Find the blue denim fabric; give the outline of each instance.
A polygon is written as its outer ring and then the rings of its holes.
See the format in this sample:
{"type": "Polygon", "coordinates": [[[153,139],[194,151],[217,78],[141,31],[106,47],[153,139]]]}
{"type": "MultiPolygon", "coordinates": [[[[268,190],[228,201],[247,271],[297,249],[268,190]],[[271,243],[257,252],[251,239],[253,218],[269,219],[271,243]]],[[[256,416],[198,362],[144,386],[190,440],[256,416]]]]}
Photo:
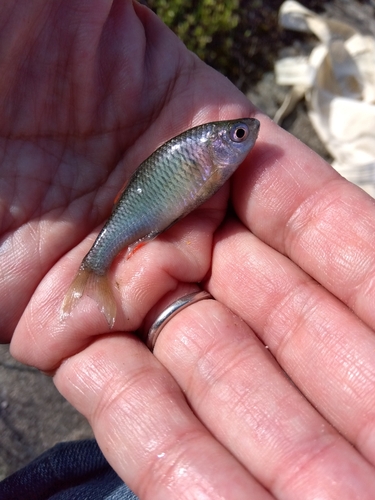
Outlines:
{"type": "Polygon", "coordinates": [[[95,440],[78,441],[61,443],[44,453],[25,467],[0,482],[0,500],[112,500],[138,500],[134,493],[128,488],[110,466],[101,452],[95,440]]]}

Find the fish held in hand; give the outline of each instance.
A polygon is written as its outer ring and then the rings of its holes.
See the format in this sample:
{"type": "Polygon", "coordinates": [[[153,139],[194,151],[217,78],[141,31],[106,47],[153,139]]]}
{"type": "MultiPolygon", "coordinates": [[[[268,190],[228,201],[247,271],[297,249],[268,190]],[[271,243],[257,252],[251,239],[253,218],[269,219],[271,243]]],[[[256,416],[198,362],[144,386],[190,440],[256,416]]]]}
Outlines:
{"type": "Polygon", "coordinates": [[[107,274],[113,260],[120,251],[127,247],[127,256],[131,255],[138,247],[151,240],[210,198],[226,181],[243,161],[256,142],[260,125],[258,120],[250,118],[243,118],[234,120],[212,122],[192,128],[166,142],[144,161],[133,174],[115,205],[111,215],[100,232],[89,252],[84,258],[75,277],[64,298],[61,308],[61,319],[68,317],[81,297],[85,294],[94,299],[107,321],[110,328],[113,327],[116,315],[116,302],[107,274]]]}

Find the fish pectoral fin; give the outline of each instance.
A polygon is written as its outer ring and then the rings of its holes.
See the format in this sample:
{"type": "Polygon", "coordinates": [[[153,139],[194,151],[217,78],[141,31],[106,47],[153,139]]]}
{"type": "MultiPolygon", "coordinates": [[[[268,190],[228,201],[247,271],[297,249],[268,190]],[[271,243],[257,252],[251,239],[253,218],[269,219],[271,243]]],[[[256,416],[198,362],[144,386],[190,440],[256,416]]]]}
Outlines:
{"type": "Polygon", "coordinates": [[[211,196],[217,192],[218,188],[222,186],[224,181],[223,176],[223,171],[218,168],[214,168],[211,174],[206,181],[199,189],[195,194],[196,198],[196,207],[200,206],[204,202],[208,200],[211,196]]]}
{"type": "Polygon", "coordinates": [[[87,295],[97,303],[100,311],[104,314],[110,329],[112,329],[115,321],[116,313],[116,302],[107,275],[100,275],[88,268],[81,267],[78,272],[64,297],[60,312],[60,319],[65,320],[72,312],[83,295],[87,295]]]}
{"type": "Polygon", "coordinates": [[[145,245],[149,242],[156,238],[160,233],[155,231],[156,232],[152,232],[145,236],[128,246],[127,250],[125,254],[125,259],[127,260],[133,256],[135,252],[145,245]]]}

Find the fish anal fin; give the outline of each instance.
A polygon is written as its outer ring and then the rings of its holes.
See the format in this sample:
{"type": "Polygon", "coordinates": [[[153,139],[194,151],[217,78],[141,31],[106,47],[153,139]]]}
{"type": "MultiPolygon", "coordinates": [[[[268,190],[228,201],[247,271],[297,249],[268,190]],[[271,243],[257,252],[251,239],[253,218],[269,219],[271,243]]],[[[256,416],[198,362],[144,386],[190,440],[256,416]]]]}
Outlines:
{"type": "Polygon", "coordinates": [[[110,328],[113,328],[116,315],[116,302],[107,275],[99,275],[89,268],[81,267],[75,277],[72,283],[65,294],[60,311],[60,319],[63,320],[70,316],[73,310],[83,295],[87,295],[96,302],[100,310],[104,315],[110,328]]]}
{"type": "Polygon", "coordinates": [[[152,232],[128,246],[128,247],[125,254],[125,259],[127,260],[131,258],[134,254],[136,252],[145,245],[149,242],[156,238],[156,237],[162,233],[164,233],[175,224],[185,216],[185,213],[177,218],[171,223],[162,231],[158,231],[152,232]]]}
{"type": "Polygon", "coordinates": [[[146,245],[146,242],[144,241],[140,242],[138,242],[129,246],[126,252],[125,257],[126,260],[130,259],[139,249],[146,245]]]}
{"type": "Polygon", "coordinates": [[[130,259],[134,254],[137,251],[144,246],[149,242],[156,238],[160,233],[161,232],[152,232],[128,246],[125,256],[126,260],[130,259]]]}

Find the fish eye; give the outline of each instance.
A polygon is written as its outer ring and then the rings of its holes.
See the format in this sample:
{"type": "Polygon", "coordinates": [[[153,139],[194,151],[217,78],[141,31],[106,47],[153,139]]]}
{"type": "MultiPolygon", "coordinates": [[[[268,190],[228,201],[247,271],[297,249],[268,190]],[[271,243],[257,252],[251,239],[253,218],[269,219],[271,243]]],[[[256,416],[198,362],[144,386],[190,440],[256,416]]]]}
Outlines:
{"type": "Polygon", "coordinates": [[[232,141],[237,142],[241,142],[247,138],[249,131],[247,126],[243,123],[233,126],[230,132],[230,137],[232,141]]]}

